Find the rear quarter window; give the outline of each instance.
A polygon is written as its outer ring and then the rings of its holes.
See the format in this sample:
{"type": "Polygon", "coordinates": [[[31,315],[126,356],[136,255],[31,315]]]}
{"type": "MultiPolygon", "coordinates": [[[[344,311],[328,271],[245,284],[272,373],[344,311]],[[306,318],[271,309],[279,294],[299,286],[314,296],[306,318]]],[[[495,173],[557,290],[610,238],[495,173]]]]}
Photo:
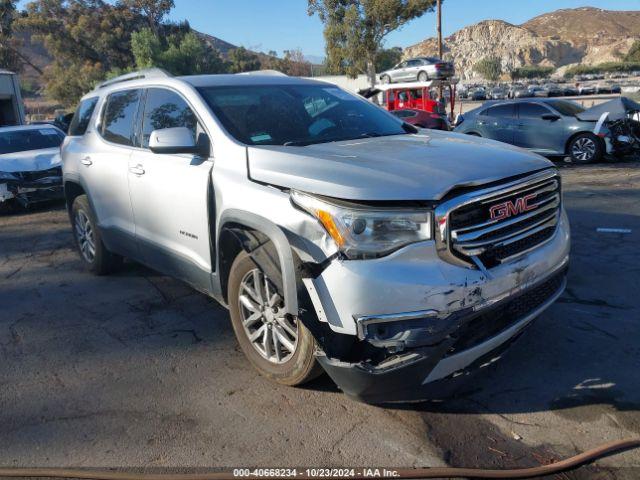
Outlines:
{"type": "Polygon", "coordinates": [[[98,101],[98,96],[81,101],[71,121],[68,134],[71,136],[81,136],[85,134],[98,101]]]}

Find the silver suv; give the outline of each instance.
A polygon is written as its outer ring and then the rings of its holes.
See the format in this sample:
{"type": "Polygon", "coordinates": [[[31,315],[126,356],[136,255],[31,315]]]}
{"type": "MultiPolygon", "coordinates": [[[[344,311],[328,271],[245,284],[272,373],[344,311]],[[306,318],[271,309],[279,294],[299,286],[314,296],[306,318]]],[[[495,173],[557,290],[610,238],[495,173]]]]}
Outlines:
{"type": "Polygon", "coordinates": [[[382,83],[387,83],[418,81],[422,82],[437,79],[444,79],[452,77],[456,74],[453,64],[433,57],[419,57],[417,58],[409,59],[401,62],[392,68],[386,71],[381,73],[379,77],[382,83]]]}
{"type": "Polygon", "coordinates": [[[82,99],[62,149],[65,193],[74,234],[84,264],[97,275],[115,271],[126,257],[185,281],[228,307],[237,339],[248,359],[263,375],[283,384],[298,385],[326,371],[346,394],[373,403],[440,397],[491,361],[563,292],[569,255],[569,225],[561,204],[560,179],[552,163],[539,156],[498,142],[463,135],[416,129],[369,102],[325,82],[274,75],[217,75],[174,78],[154,69],[121,77],[103,84],[82,99]]]}

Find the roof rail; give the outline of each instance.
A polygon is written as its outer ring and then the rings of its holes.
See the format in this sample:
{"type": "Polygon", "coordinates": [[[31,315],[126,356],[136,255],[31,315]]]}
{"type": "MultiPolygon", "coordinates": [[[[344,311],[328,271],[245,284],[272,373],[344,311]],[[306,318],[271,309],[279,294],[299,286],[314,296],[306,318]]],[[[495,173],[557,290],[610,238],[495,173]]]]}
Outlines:
{"type": "Polygon", "coordinates": [[[269,69],[264,69],[266,70],[261,70],[242,72],[236,74],[239,75],[255,75],[276,76],[289,76],[284,73],[277,70],[269,69]]]}
{"type": "Polygon", "coordinates": [[[119,83],[140,79],[149,78],[155,78],[159,77],[166,78],[173,77],[170,73],[163,69],[159,68],[150,68],[122,75],[108,80],[100,84],[95,88],[100,89],[119,83]]]}

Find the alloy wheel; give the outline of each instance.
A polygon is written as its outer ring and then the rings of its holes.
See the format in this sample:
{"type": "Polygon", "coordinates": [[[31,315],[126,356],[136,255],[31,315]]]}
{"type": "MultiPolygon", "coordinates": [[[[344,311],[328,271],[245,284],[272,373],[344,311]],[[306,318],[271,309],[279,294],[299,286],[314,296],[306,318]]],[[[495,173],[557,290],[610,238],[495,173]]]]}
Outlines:
{"type": "Polygon", "coordinates": [[[572,147],[572,154],[575,159],[581,161],[590,161],[594,157],[597,148],[595,142],[590,138],[580,138],[575,142],[572,147]]]}
{"type": "Polygon", "coordinates": [[[95,256],[95,243],[94,232],[90,220],[84,211],[80,210],[76,212],[75,225],[75,231],[78,244],[82,255],[88,263],[93,263],[95,256]]]}
{"type": "Polygon", "coordinates": [[[292,357],[296,350],[298,339],[298,328],[297,321],[284,314],[284,302],[266,275],[256,268],[248,272],[241,281],[238,302],[243,327],[246,335],[254,349],[266,360],[275,364],[284,364],[292,357]]]}

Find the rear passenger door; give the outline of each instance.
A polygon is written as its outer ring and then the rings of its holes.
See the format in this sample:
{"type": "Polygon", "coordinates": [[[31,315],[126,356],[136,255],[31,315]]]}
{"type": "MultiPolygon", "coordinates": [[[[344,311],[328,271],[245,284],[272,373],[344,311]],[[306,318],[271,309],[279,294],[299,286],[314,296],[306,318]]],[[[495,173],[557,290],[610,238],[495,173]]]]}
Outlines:
{"type": "Polygon", "coordinates": [[[159,87],[148,89],[145,94],[136,142],[137,147],[132,154],[129,163],[129,181],[138,245],[145,263],[154,268],[187,281],[201,290],[210,290],[211,256],[211,246],[209,240],[209,217],[210,201],[213,197],[209,180],[213,163],[210,159],[188,154],[154,154],[148,148],[151,132],[165,128],[186,127],[191,130],[195,139],[204,132],[196,115],[185,99],[177,91],[159,87]]]}
{"type": "Polygon", "coordinates": [[[489,134],[487,137],[503,142],[513,144],[515,135],[516,125],[516,110],[514,104],[502,104],[491,107],[485,110],[483,120],[485,123],[484,128],[489,134]]]}
{"type": "Polygon", "coordinates": [[[96,126],[89,126],[87,134],[95,127],[97,135],[86,135],[77,141],[69,142],[66,148],[67,153],[78,156],[80,179],[87,193],[106,244],[111,251],[136,258],[135,229],[128,185],[128,166],[133,144],[134,131],[142,90],[131,89],[109,93],[100,107],[100,116],[96,126]]]}

